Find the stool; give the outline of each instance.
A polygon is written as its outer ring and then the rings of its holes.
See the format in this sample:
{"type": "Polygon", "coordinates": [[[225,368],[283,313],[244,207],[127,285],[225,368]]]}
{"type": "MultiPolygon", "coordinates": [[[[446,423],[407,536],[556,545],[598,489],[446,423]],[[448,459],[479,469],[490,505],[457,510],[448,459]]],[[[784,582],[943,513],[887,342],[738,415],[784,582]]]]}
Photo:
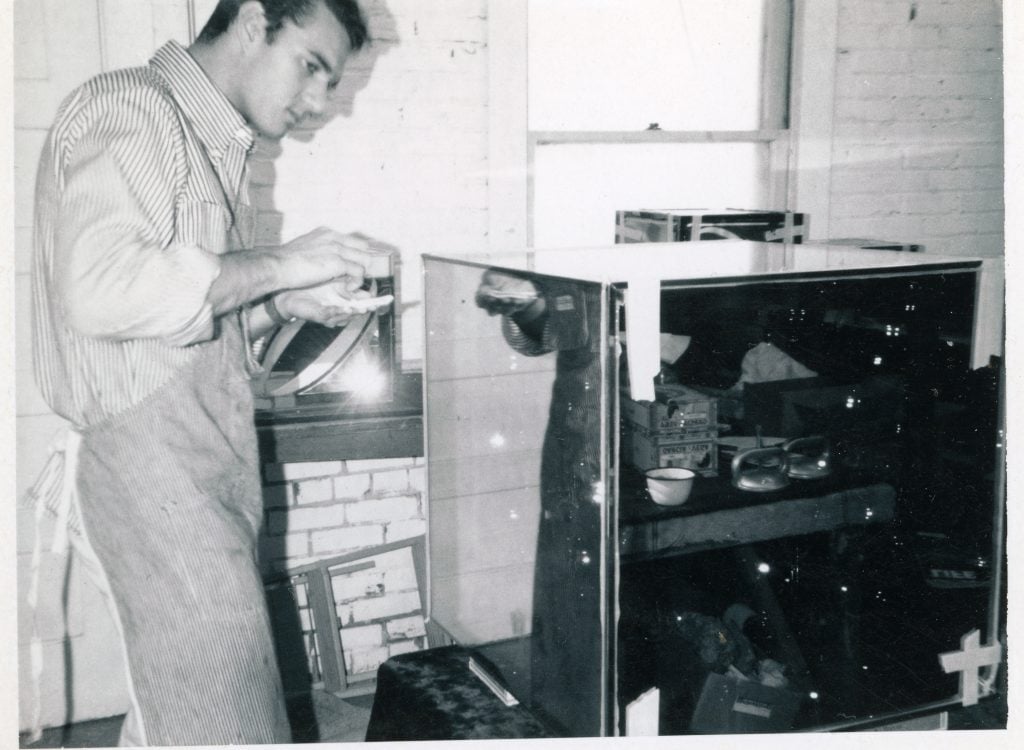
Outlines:
{"type": "Polygon", "coordinates": [[[392,657],[378,667],[376,690],[365,741],[389,741],[475,739],[543,738],[556,736],[522,705],[507,706],[469,669],[469,657],[480,658],[462,646],[444,646],[392,657]]]}

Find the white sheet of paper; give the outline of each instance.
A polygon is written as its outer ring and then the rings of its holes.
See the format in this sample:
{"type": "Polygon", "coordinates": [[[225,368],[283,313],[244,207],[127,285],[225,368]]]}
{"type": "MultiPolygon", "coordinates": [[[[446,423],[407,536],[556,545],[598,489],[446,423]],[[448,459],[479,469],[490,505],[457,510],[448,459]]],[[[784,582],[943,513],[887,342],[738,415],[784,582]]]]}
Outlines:
{"type": "Polygon", "coordinates": [[[646,691],[626,707],[626,736],[658,736],[659,726],[660,691],[655,687],[646,691]]]}
{"type": "Polygon", "coordinates": [[[630,397],[635,400],[655,401],[654,379],[660,371],[660,279],[656,273],[647,274],[637,273],[629,278],[625,294],[627,344],[627,364],[629,369],[630,397]]]}
{"type": "Polygon", "coordinates": [[[394,299],[393,295],[385,295],[376,297],[352,299],[343,301],[339,306],[348,312],[360,314],[376,310],[391,304],[394,299]]]}

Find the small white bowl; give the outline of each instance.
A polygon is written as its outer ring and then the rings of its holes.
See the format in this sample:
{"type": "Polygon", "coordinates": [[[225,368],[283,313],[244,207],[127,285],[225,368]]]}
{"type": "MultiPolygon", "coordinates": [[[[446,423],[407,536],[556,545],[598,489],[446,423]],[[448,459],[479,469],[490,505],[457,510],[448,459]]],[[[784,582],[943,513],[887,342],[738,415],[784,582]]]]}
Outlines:
{"type": "Polygon", "coordinates": [[[669,506],[682,504],[688,499],[693,486],[696,473],[689,469],[672,467],[663,467],[645,471],[647,487],[653,501],[658,504],[669,506]]]}

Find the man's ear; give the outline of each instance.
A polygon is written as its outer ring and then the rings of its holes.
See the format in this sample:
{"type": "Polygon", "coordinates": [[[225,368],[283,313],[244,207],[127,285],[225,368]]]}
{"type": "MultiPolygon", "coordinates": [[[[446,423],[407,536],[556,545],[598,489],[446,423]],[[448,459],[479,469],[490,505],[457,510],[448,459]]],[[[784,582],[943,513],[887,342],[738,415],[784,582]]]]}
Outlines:
{"type": "Polygon", "coordinates": [[[263,5],[259,0],[245,0],[239,7],[238,15],[235,20],[236,28],[236,34],[245,48],[265,41],[267,23],[263,5]]]}

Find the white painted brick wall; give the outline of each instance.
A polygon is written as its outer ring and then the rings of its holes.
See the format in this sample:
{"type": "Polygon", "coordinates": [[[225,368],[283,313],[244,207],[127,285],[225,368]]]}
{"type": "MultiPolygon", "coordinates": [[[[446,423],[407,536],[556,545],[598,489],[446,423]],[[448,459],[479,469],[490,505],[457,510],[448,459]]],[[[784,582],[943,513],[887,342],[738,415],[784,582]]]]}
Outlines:
{"type": "Polygon", "coordinates": [[[342,498],[358,498],[367,494],[370,490],[372,478],[368,472],[363,474],[351,474],[340,476],[336,476],[333,480],[335,497],[342,498]]]}
{"type": "Polygon", "coordinates": [[[406,639],[410,639],[427,635],[424,622],[422,616],[412,616],[414,617],[396,618],[387,622],[385,626],[387,638],[391,641],[406,639]]]}
{"type": "Polygon", "coordinates": [[[339,604],[337,610],[340,622],[344,623],[386,619],[410,613],[420,609],[420,603],[419,594],[413,590],[409,592],[398,592],[380,597],[359,599],[345,604],[339,604]]]}
{"type": "Polygon", "coordinates": [[[378,667],[390,657],[390,650],[386,647],[378,647],[376,648],[346,652],[346,667],[347,673],[356,675],[370,673],[375,673],[378,667]]]}
{"type": "Polygon", "coordinates": [[[330,568],[335,609],[341,624],[340,635],[346,671],[351,675],[372,675],[380,664],[391,655],[425,647],[425,626],[418,581],[411,547],[376,553],[362,561],[338,564],[330,568]],[[372,567],[360,567],[360,563],[372,560],[372,567]]]}
{"type": "Polygon", "coordinates": [[[1002,37],[1000,3],[995,0],[843,0],[840,7],[831,194],[830,237],[857,237],[919,243],[935,254],[999,256],[1003,253],[1002,164],[1002,37]]]}
{"type": "Polygon", "coordinates": [[[377,623],[372,625],[342,627],[340,632],[345,646],[354,650],[360,650],[384,645],[385,635],[383,627],[377,623]]]}
{"type": "Polygon", "coordinates": [[[401,640],[389,642],[388,649],[388,658],[402,654],[424,649],[424,644],[423,639],[414,639],[412,640],[401,640]]]}
{"type": "MultiPolygon", "coordinates": [[[[384,540],[384,528],[380,525],[370,525],[367,526],[342,527],[312,532],[311,537],[312,553],[317,559],[337,555],[372,546],[383,544],[384,540]]],[[[294,561],[300,563],[309,562],[302,560],[294,561]]]]}
{"type": "MultiPolygon", "coordinates": [[[[281,146],[282,155],[273,163],[274,185],[261,206],[283,216],[280,231],[286,239],[323,224],[347,231],[360,231],[397,246],[402,254],[401,300],[408,303],[420,300],[420,255],[425,252],[478,251],[487,244],[487,0],[387,0],[366,0],[371,34],[376,40],[368,53],[350,61],[334,115],[309,139],[287,139],[281,146]]],[[[414,305],[404,309],[401,331],[403,356],[408,360],[422,359],[422,308],[414,305]]]]}
{"type": "Polygon", "coordinates": [[[312,561],[422,534],[426,528],[424,510],[423,467],[413,458],[313,462],[265,465],[263,470],[266,519],[260,541],[260,559],[265,571],[292,568],[312,561]]]}
{"type": "Polygon", "coordinates": [[[427,530],[427,523],[425,518],[405,521],[401,520],[397,520],[389,521],[385,526],[385,542],[389,543],[412,538],[426,534],[427,530]]]}

